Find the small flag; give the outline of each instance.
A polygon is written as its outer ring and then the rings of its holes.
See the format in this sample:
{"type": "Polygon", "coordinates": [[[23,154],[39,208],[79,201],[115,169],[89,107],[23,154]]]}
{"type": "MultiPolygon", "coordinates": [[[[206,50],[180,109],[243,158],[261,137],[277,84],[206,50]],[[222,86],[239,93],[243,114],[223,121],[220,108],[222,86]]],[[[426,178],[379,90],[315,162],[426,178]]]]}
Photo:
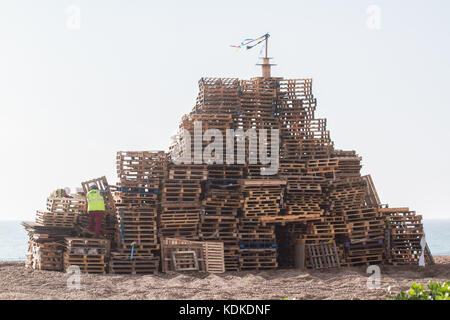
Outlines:
{"type": "Polygon", "coordinates": [[[231,47],[233,47],[237,49],[238,50],[244,47],[248,50],[256,46],[263,41],[267,39],[270,35],[269,33],[264,34],[264,35],[254,39],[250,38],[248,38],[244,40],[239,44],[241,45],[231,45],[231,47]],[[252,45],[249,45],[253,43],[256,43],[252,45]]]}

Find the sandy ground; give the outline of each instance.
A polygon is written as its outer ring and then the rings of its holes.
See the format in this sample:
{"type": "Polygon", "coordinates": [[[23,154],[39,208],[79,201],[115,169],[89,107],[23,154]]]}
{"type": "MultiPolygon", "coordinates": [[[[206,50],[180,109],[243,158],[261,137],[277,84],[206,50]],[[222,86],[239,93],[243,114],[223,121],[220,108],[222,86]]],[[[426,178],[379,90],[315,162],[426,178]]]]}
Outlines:
{"type": "Polygon", "coordinates": [[[367,284],[368,274],[365,267],[351,268],[329,271],[311,271],[303,272],[291,269],[259,272],[233,272],[222,274],[170,274],[133,276],[125,275],[81,275],[80,289],[68,289],[67,282],[69,275],[61,272],[38,271],[25,268],[23,262],[0,262],[0,299],[192,299],[281,299],[285,298],[296,299],[385,299],[407,289],[415,281],[424,285],[431,280],[442,282],[450,280],[450,256],[435,256],[436,265],[423,268],[385,266],[381,266],[381,284],[379,289],[368,289],[367,284]]]}

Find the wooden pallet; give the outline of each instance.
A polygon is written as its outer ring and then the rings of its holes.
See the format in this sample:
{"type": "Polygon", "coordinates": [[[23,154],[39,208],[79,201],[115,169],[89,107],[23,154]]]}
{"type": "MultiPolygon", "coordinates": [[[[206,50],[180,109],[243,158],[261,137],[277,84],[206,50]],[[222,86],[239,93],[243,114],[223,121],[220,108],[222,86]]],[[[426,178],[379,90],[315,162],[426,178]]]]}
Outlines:
{"type": "Polygon", "coordinates": [[[36,222],[48,226],[57,226],[73,228],[77,223],[79,216],[78,214],[67,212],[53,212],[41,211],[37,211],[36,216],[36,222]]]}
{"type": "Polygon", "coordinates": [[[160,258],[152,256],[133,256],[133,258],[130,257],[117,252],[111,252],[111,260],[109,264],[109,272],[113,274],[129,274],[133,275],[142,274],[152,274],[157,275],[159,268],[159,262],[160,258]]]}
{"type": "Polygon", "coordinates": [[[193,164],[189,165],[172,165],[169,170],[168,179],[175,180],[206,180],[208,177],[208,171],[206,165],[198,165],[193,164]]]}
{"type": "Polygon", "coordinates": [[[75,196],[71,198],[59,198],[51,197],[47,198],[47,212],[59,213],[64,214],[62,213],[80,214],[86,212],[87,208],[87,202],[85,198],[79,196],[75,196]]]}
{"type": "Polygon", "coordinates": [[[240,249],[239,254],[240,270],[269,270],[277,268],[278,264],[277,263],[277,250],[274,248],[270,248],[266,249],[240,249]]]}
{"type": "Polygon", "coordinates": [[[61,271],[63,267],[63,247],[60,243],[54,242],[37,243],[37,242],[30,240],[29,245],[26,265],[34,269],[38,270],[57,271],[61,271]]]}
{"type": "Polygon", "coordinates": [[[178,251],[195,251],[195,256],[199,262],[199,266],[198,271],[204,271],[212,273],[221,273],[225,272],[224,247],[223,242],[203,241],[191,241],[183,239],[169,238],[164,238],[162,241],[162,258],[167,264],[163,266],[163,270],[170,270],[171,266],[169,262],[170,260],[170,253],[172,249],[178,251]],[[196,248],[201,248],[201,254],[198,252],[196,248]],[[201,268],[204,263],[204,269],[201,268]]]}
{"type": "Polygon", "coordinates": [[[337,250],[336,243],[333,241],[328,243],[312,244],[306,244],[307,257],[311,266],[315,269],[340,268],[340,261],[337,250]]]}
{"type": "Polygon", "coordinates": [[[78,266],[83,273],[96,273],[105,274],[107,270],[107,259],[109,256],[109,241],[104,239],[80,238],[75,238],[69,237],[65,239],[64,268],[65,272],[71,266],[78,266]]]}

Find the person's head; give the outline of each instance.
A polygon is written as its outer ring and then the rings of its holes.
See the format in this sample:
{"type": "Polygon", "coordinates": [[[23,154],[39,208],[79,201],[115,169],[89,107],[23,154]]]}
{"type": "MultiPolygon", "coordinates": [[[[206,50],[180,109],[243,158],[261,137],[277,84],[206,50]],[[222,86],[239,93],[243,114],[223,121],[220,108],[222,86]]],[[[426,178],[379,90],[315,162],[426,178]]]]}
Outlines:
{"type": "Polygon", "coordinates": [[[90,186],[90,190],[98,190],[98,186],[95,184],[91,184],[90,186]]]}

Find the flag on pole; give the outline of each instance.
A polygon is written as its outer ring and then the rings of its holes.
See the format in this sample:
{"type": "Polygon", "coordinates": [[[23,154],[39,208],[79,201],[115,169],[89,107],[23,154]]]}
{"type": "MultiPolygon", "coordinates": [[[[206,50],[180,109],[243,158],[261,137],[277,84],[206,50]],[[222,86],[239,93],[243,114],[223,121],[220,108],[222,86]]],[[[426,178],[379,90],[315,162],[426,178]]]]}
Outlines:
{"type": "Polygon", "coordinates": [[[256,46],[270,36],[270,35],[271,34],[267,33],[255,39],[251,38],[248,38],[244,40],[238,45],[231,45],[231,47],[233,47],[237,49],[238,50],[244,47],[248,50],[256,46]]]}

